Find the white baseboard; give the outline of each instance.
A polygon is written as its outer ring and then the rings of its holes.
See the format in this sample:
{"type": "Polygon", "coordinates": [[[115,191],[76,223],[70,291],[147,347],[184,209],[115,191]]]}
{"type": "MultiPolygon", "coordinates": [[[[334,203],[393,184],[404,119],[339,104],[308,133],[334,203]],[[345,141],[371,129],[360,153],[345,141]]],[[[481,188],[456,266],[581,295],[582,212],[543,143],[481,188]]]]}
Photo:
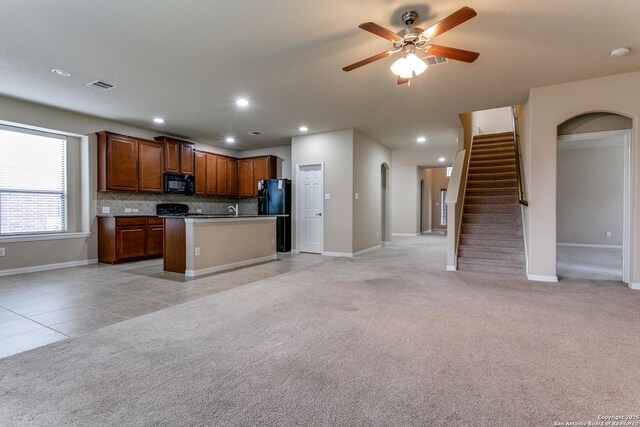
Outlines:
{"type": "Polygon", "coordinates": [[[246,266],[259,263],[273,260],[277,260],[277,254],[269,255],[268,256],[251,259],[212,267],[196,270],[185,270],[185,276],[190,277],[194,277],[217,272],[234,268],[246,266]]]}
{"type": "Polygon", "coordinates": [[[376,250],[381,248],[383,246],[381,245],[378,245],[362,250],[354,253],[353,256],[357,256],[365,254],[376,250]]]}
{"type": "Polygon", "coordinates": [[[629,283],[628,287],[633,290],[640,290],[640,283],[629,283]]]}
{"type": "Polygon", "coordinates": [[[457,271],[457,267],[454,265],[447,265],[446,267],[446,271],[457,271]]]}
{"type": "Polygon", "coordinates": [[[426,230],[422,230],[422,233],[428,233],[432,232],[432,229],[428,229],[426,230]]]}
{"type": "Polygon", "coordinates": [[[353,253],[339,252],[332,252],[326,251],[322,253],[323,256],[336,257],[353,257],[354,255],[353,253]]]}
{"type": "Polygon", "coordinates": [[[90,259],[88,260],[83,260],[49,264],[37,265],[33,266],[16,268],[0,270],[0,276],[4,276],[28,273],[52,270],[73,267],[84,266],[92,264],[96,264],[98,261],[97,259],[90,259]]]}
{"type": "Polygon", "coordinates": [[[392,236],[397,236],[410,237],[414,237],[420,235],[417,233],[392,233],[392,236]]]}
{"type": "Polygon", "coordinates": [[[382,246],[388,246],[392,244],[392,242],[390,241],[383,241],[381,242],[382,246]]]}
{"type": "Polygon", "coordinates": [[[572,247],[579,247],[600,248],[623,249],[623,245],[609,245],[589,244],[585,244],[563,243],[557,243],[557,246],[572,247]]]}
{"type": "Polygon", "coordinates": [[[558,278],[557,276],[537,275],[533,274],[529,274],[528,276],[527,274],[527,279],[532,281],[549,282],[558,282],[558,278]]]}

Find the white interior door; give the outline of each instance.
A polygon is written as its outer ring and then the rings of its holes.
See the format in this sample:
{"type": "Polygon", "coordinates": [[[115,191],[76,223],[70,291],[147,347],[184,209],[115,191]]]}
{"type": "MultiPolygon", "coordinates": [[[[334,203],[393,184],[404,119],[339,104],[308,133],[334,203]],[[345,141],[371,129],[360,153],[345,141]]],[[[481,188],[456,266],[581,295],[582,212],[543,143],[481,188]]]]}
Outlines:
{"type": "Polygon", "coordinates": [[[312,165],[304,165],[299,167],[298,196],[300,212],[299,243],[299,252],[322,253],[323,247],[323,172],[321,163],[312,165]]]}

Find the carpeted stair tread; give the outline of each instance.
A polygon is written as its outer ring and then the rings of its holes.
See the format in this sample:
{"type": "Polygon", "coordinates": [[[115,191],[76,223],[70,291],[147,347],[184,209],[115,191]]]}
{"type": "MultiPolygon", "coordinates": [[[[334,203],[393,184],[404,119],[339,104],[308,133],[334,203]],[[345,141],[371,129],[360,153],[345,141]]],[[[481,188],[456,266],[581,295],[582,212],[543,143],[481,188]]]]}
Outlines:
{"type": "Polygon", "coordinates": [[[466,195],[471,196],[517,196],[517,187],[478,187],[476,188],[470,188],[466,190],[466,195]]]}
{"type": "Polygon", "coordinates": [[[521,225],[521,219],[520,215],[514,214],[487,214],[467,213],[463,213],[462,220],[462,225],[469,224],[504,224],[521,225]]]}
{"type": "Polygon", "coordinates": [[[458,270],[465,271],[470,271],[500,274],[504,274],[523,275],[525,272],[524,267],[521,262],[495,260],[491,260],[471,258],[458,258],[458,270]]]}
{"type": "Polygon", "coordinates": [[[514,178],[508,178],[506,179],[481,179],[467,180],[467,189],[472,188],[480,188],[487,187],[491,188],[508,187],[515,187],[517,184],[517,180],[514,178]]]}

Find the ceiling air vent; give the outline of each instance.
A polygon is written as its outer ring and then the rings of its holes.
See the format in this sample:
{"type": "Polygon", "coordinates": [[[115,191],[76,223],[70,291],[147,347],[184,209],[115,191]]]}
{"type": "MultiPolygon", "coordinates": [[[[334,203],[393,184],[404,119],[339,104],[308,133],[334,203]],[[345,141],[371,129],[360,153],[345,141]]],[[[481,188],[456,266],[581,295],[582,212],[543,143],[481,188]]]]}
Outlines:
{"type": "Polygon", "coordinates": [[[437,56],[428,56],[424,58],[424,60],[428,66],[432,66],[449,62],[449,59],[443,57],[437,56]]]}
{"type": "Polygon", "coordinates": [[[87,87],[91,87],[102,91],[106,91],[111,89],[115,87],[115,86],[109,83],[103,81],[97,80],[86,84],[87,87]]]}
{"type": "Polygon", "coordinates": [[[250,134],[256,136],[263,135],[263,133],[259,131],[249,131],[251,132],[247,132],[250,134]]]}

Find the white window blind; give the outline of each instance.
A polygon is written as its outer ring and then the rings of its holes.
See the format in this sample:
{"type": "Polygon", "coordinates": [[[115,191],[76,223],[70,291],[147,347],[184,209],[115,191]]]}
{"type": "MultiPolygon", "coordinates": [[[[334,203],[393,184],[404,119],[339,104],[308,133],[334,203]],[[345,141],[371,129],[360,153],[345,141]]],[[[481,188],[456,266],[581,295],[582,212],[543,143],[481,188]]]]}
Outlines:
{"type": "Polygon", "coordinates": [[[66,186],[66,138],[62,136],[12,127],[0,126],[0,235],[30,234],[43,233],[65,232],[67,228],[66,219],[66,207],[67,203],[66,186]]]}

